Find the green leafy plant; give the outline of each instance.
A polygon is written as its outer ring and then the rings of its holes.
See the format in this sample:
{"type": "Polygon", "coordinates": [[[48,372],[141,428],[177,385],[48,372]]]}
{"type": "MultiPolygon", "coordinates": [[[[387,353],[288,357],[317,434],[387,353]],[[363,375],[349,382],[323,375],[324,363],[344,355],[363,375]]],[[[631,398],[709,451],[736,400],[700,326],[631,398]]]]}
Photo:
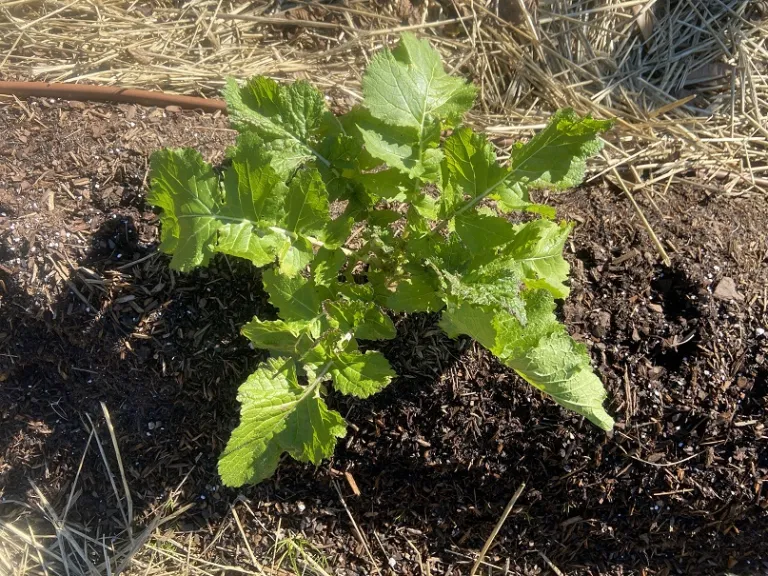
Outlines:
{"type": "Polygon", "coordinates": [[[488,139],[460,122],[475,100],[475,87],[445,73],[438,54],[427,42],[406,34],[394,50],[381,50],[363,74],[363,103],[340,117],[330,112],[321,93],[304,81],[285,86],[259,76],[242,85],[231,79],[224,92],[231,121],[240,134],[221,171],[214,170],[194,149],[163,150],[152,155],[150,202],[161,210],[162,250],[172,255],[170,266],[184,272],[207,264],[216,253],[248,259],[263,270],[263,285],[278,313],[279,320],[252,319],[241,331],[254,345],[273,354],[240,386],[241,419],[218,463],[223,483],[232,486],[258,482],[273,474],[283,453],[316,464],[332,454],[338,438],[345,436],[345,421],[324,402],[329,383],[340,393],[365,398],[382,390],[396,376],[383,354],[359,343],[394,338],[397,331],[388,313],[441,312],[440,325],[450,337],[471,336],[537,389],[606,430],[614,424],[602,405],[605,394],[584,346],[575,342],[555,317],[555,300],[567,297],[569,267],[561,253],[572,226],[554,220],[554,209],[531,201],[528,191],[539,188],[566,189],[582,182],[586,160],[601,148],[599,134],[610,128],[610,121],[579,117],[570,109],[558,111],[544,129],[526,143],[514,145],[507,166],[501,166],[488,139]],[[523,221],[512,221],[513,213],[530,213],[523,221]]]}

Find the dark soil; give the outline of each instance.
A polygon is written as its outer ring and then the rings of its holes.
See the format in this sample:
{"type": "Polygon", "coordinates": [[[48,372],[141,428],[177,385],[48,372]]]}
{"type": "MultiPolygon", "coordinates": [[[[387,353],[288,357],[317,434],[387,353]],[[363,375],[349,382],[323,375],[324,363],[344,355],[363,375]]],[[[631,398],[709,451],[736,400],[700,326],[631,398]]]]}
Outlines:
{"type": "MultiPolygon", "coordinates": [[[[533,390],[473,343],[445,338],[431,315],[396,318],[400,337],[381,348],[401,375],[386,391],[366,401],[331,398],[351,426],[333,459],[316,469],[286,460],[273,480],[237,492],[220,487],[215,462],[237,420],[236,388],[261,358],[237,332],[251,316],[274,314],[261,292],[259,272],[236,260],[217,259],[209,269],[186,275],[172,274],[157,249],[157,218],[145,202],[148,154],[161,146],[194,146],[216,161],[233,138],[224,118],[154,109],[32,100],[23,105],[0,104],[0,494],[18,502],[32,499],[32,479],[58,508],[65,503],[87,440],[84,413],[102,422],[100,401],[111,411],[140,524],[184,480],[178,501],[196,503],[179,521],[175,529],[196,532],[202,548],[214,538],[238,494],[248,501],[259,519],[245,524],[258,552],[278,525],[301,532],[327,555],[336,574],[373,574],[335,489],[339,486],[383,573],[422,574],[415,548],[434,574],[468,574],[468,560],[483,544],[515,489],[525,481],[526,488],[487,559],[514,574],[553,573],[542,553],[565,574],[768,574],[768,455],[766,429],[768,422],[768,207],[762,198],[721,196],[698,187],[657,189],[651,201],[638,192],[638,200],[672,256],[672,267],[663,267],[628,201],[617,191],[601,185],[551,199],[562,216],[578,222],[568,253],[573,265],[572,295],[562,310],[572,334],[586,343],[610,393],[609,408],[618,424],[610,437],[533,390]],[[362,494],[355,497],[343,472],[350,472],[362,494]],[[727,283],[734,280],[737,294],[726,294],[727,283]]],[[[79,486],[84,489],[69,516],[92,527],[118,516],[100,456],[89,449],[79,486]]],[[[17,518],[22,508],[0,503],[0,518],[17,518]]],[[[247,555],[234,552],[229,561],[247,564],[247,555]]]]}

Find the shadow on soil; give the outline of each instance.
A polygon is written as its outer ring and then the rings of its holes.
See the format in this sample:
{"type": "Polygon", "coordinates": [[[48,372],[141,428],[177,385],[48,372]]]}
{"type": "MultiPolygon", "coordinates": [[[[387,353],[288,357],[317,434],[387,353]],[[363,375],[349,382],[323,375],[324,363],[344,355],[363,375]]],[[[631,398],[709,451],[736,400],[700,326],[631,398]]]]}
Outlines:
{"type": "MultiPolygon", "coordinates": [[[[0,405],[2,412],[0,443],[5,450],[0,479],[4,498],[22,500],[29,496],[29,479],[44,487],[56,510],[65,504],[87,437],[83,413],[102,423],[100,401],[106,404],[112,415],[139,519],[181,484],[179,501],[197,504],[180,522],[184,528],[211,527],[229,514],[229,504],[239,492],[219,488],[215,462],[237,420],[236,388],[261,358],[238,335],[238,328],[254,314],[273,316],[260,286],[259,274],[249,264],[217,259],[209,269],[186,275],[171,274],[165,257],[153,253],[155,246],[142,246],[131,214],[117,214],[103,223],[82,266],[94,273],[72,279],[89,306],[69,291],[49,306],[26,295],[9,274],[0,272],[4,282],[0,323],[0,405]]],[[[649,509],[653,501],[637,486],[620,485],[618,472],[631,461],[597,430],[556,408],[466,341],[450,341],[439,332],[434,315],[398,319],[399,338],[382,348],[401,377],[381,394],[363,402],[332,396],[331,402],[350,422],[349,436],[342,440],[330,467],[352,473],[363,495],[347,498],[352,514],[364,528],[396,534],[403,529],[441,558],[452,547],[480,548],[515,488],[526,481],[527,491],[499,536],[497,554],[515,557],[541,548],[562,569],[588,574],[642,566],[656,573],[682,573],[685,554],[716,550],[712,574],[723,568],[731,554],[750,555],[750,550],[740,550],[740,534],[750,536],[757,527],[746,517],[735,518],[742,531],[719,536],[705,526],[712,519],[649,509]],[[593,485],[574,485],[568,478],[585,468],[594,468],[593,485]]],[[[285,506],[273,513],[285,528],[307,529],[308,516],[331,513],[330,525],[352,534],[332,482],[343,475],[285,460],[274,480],[241,491],[254,502],[308,503],[305,515],[285,506]]],[[[119,515],[101,458],[93,448],[87,455],[79,486],[83,490],[68,517],[86,524],[117,522],[119,515]]],[[[0,517],[16,516],[18,508],[3,506],[0,517]]]]}

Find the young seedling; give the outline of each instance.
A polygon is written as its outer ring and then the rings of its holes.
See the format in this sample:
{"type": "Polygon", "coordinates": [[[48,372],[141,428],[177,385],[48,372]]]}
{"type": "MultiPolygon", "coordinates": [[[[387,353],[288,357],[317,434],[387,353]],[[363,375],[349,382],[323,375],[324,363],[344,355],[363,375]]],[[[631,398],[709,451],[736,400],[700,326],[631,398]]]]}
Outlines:
{"type": "Polygon", "coordinates": [[[540,188],[562,190],[581,183],[587,159],[601,149],[599,134],[610,128],[610,121],[579,117],[570,109],[556,112],[545,129],[524,144],[514,146],[507,166],[499,165],[492,144],[461,122],[475,100],[475,86],[445,73],[437,52],[426,42],[405,34],[396,48],[377,53],[363,75],[363,103],[340,117],[330,112],[322,94],[303,80],[284,87],[265,77],[254,77],[242,86],[231,79],[224,92],[232,125],[240,132],[223,172],[217,172],[192,149],[162,150],[152,155],[150,202],[160,209],[163,251],[172,255],[170,267],[185,272],[207,264],[216,253],[244,258],[263,269],[263,284],[280,319],[267,321],[255,318],[241,329],[244,337],[272,354],[240,387],[241,419],[219,461],[219,474],[229,487],[259,482],[273,474],[283,453],[317,464],[332,454],[338,438],[345,436],[345,420],[324,402],[329,383],[340,393],[364,398],[381,391],[396,375],[380,351],[360,349],[359,342],[395,338],[396,330],[388,313],[441,312],[440,325],[451,338],[468,334],[535,387],[605,430],[614,423],[602,406],[605,390],[592,370],[586,348],[573,340],[554,314],[555,300],[567,297],[569,266],[561,254],[572,226],[554,220],[554,209],[531,201],[528,191],[540,188]],[[525,212],[534,216],[523,222],[512,221],[510,215],[525,212]]]}

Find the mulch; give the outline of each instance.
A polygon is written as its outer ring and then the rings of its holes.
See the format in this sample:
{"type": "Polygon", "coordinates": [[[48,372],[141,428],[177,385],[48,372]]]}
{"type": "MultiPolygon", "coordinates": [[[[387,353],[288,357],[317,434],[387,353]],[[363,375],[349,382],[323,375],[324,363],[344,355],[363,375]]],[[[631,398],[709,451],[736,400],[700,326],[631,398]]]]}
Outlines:
{"type": "MultiPolygon", "coordinates": [[[[436,315],[397,316],[398,338],[380,347],[400,376],[383,392],[365,401],[332,396],[330,402],[349,420],[349,433],[331,460],[316,468],[286,460],[272,480],[236,491],[220,487],[215,462],[237,420],[236,388],[264,356],[237,334],[240,326],[254,315],[275,316],[260,287],[260,272],[234,259],[217,258],[208,269],[185,275],[170,272],[167,257],[157,253],[157,217],[145,202],[148,154],[161,146],[193,146],[216,162],[234,138],[223,117],[172,110],[30,99],[22,104],[0,103],[0,418],[0,518],[16,518],[26,510],[7,501],[32,501],[31,479],[57,507],[65,504],[88,436],[82,415],[100,416],[100,401],[110,409],[140,523],[180,485],[178,502],[195,504],[172,528],[206,547],[230,518],[230,504],[240,495],[256,512],[245,527],[255,551],[264,553],[276,528],[300,532],[321,550],[335,573],[349,575],[374,573],[339,498],[338,488],[384,573],[419,574],[429,561],[432,574],[464,575],[518,485],[527,486],[488,556],[488,562],[511,574],[553,573],[550,562],[565,574],[583,575],[768,573],[768,452],[765,432],[768,416],[768,207],[762,198],[719,193],[708,187],[660,187],[637,198],[673,260],[664,268],[628,200],[605,183],[545,199],[578,225],[566,252],[573,266],[572,295],[560,310],[572,333],[586,344],[609,391],[609,411],[618,419],[611,436],[542,397],[470,340],[451,341],[439,331],[436,315]],[[362,494],[354,496],[345,473],[353,477],[362,494]]],[[[100,456],[89,450],[70,518],[91,526],[120,522],[100,456]]],[[[243,551],[220,541],[206,553],[247,564],[243,551]]]]}

